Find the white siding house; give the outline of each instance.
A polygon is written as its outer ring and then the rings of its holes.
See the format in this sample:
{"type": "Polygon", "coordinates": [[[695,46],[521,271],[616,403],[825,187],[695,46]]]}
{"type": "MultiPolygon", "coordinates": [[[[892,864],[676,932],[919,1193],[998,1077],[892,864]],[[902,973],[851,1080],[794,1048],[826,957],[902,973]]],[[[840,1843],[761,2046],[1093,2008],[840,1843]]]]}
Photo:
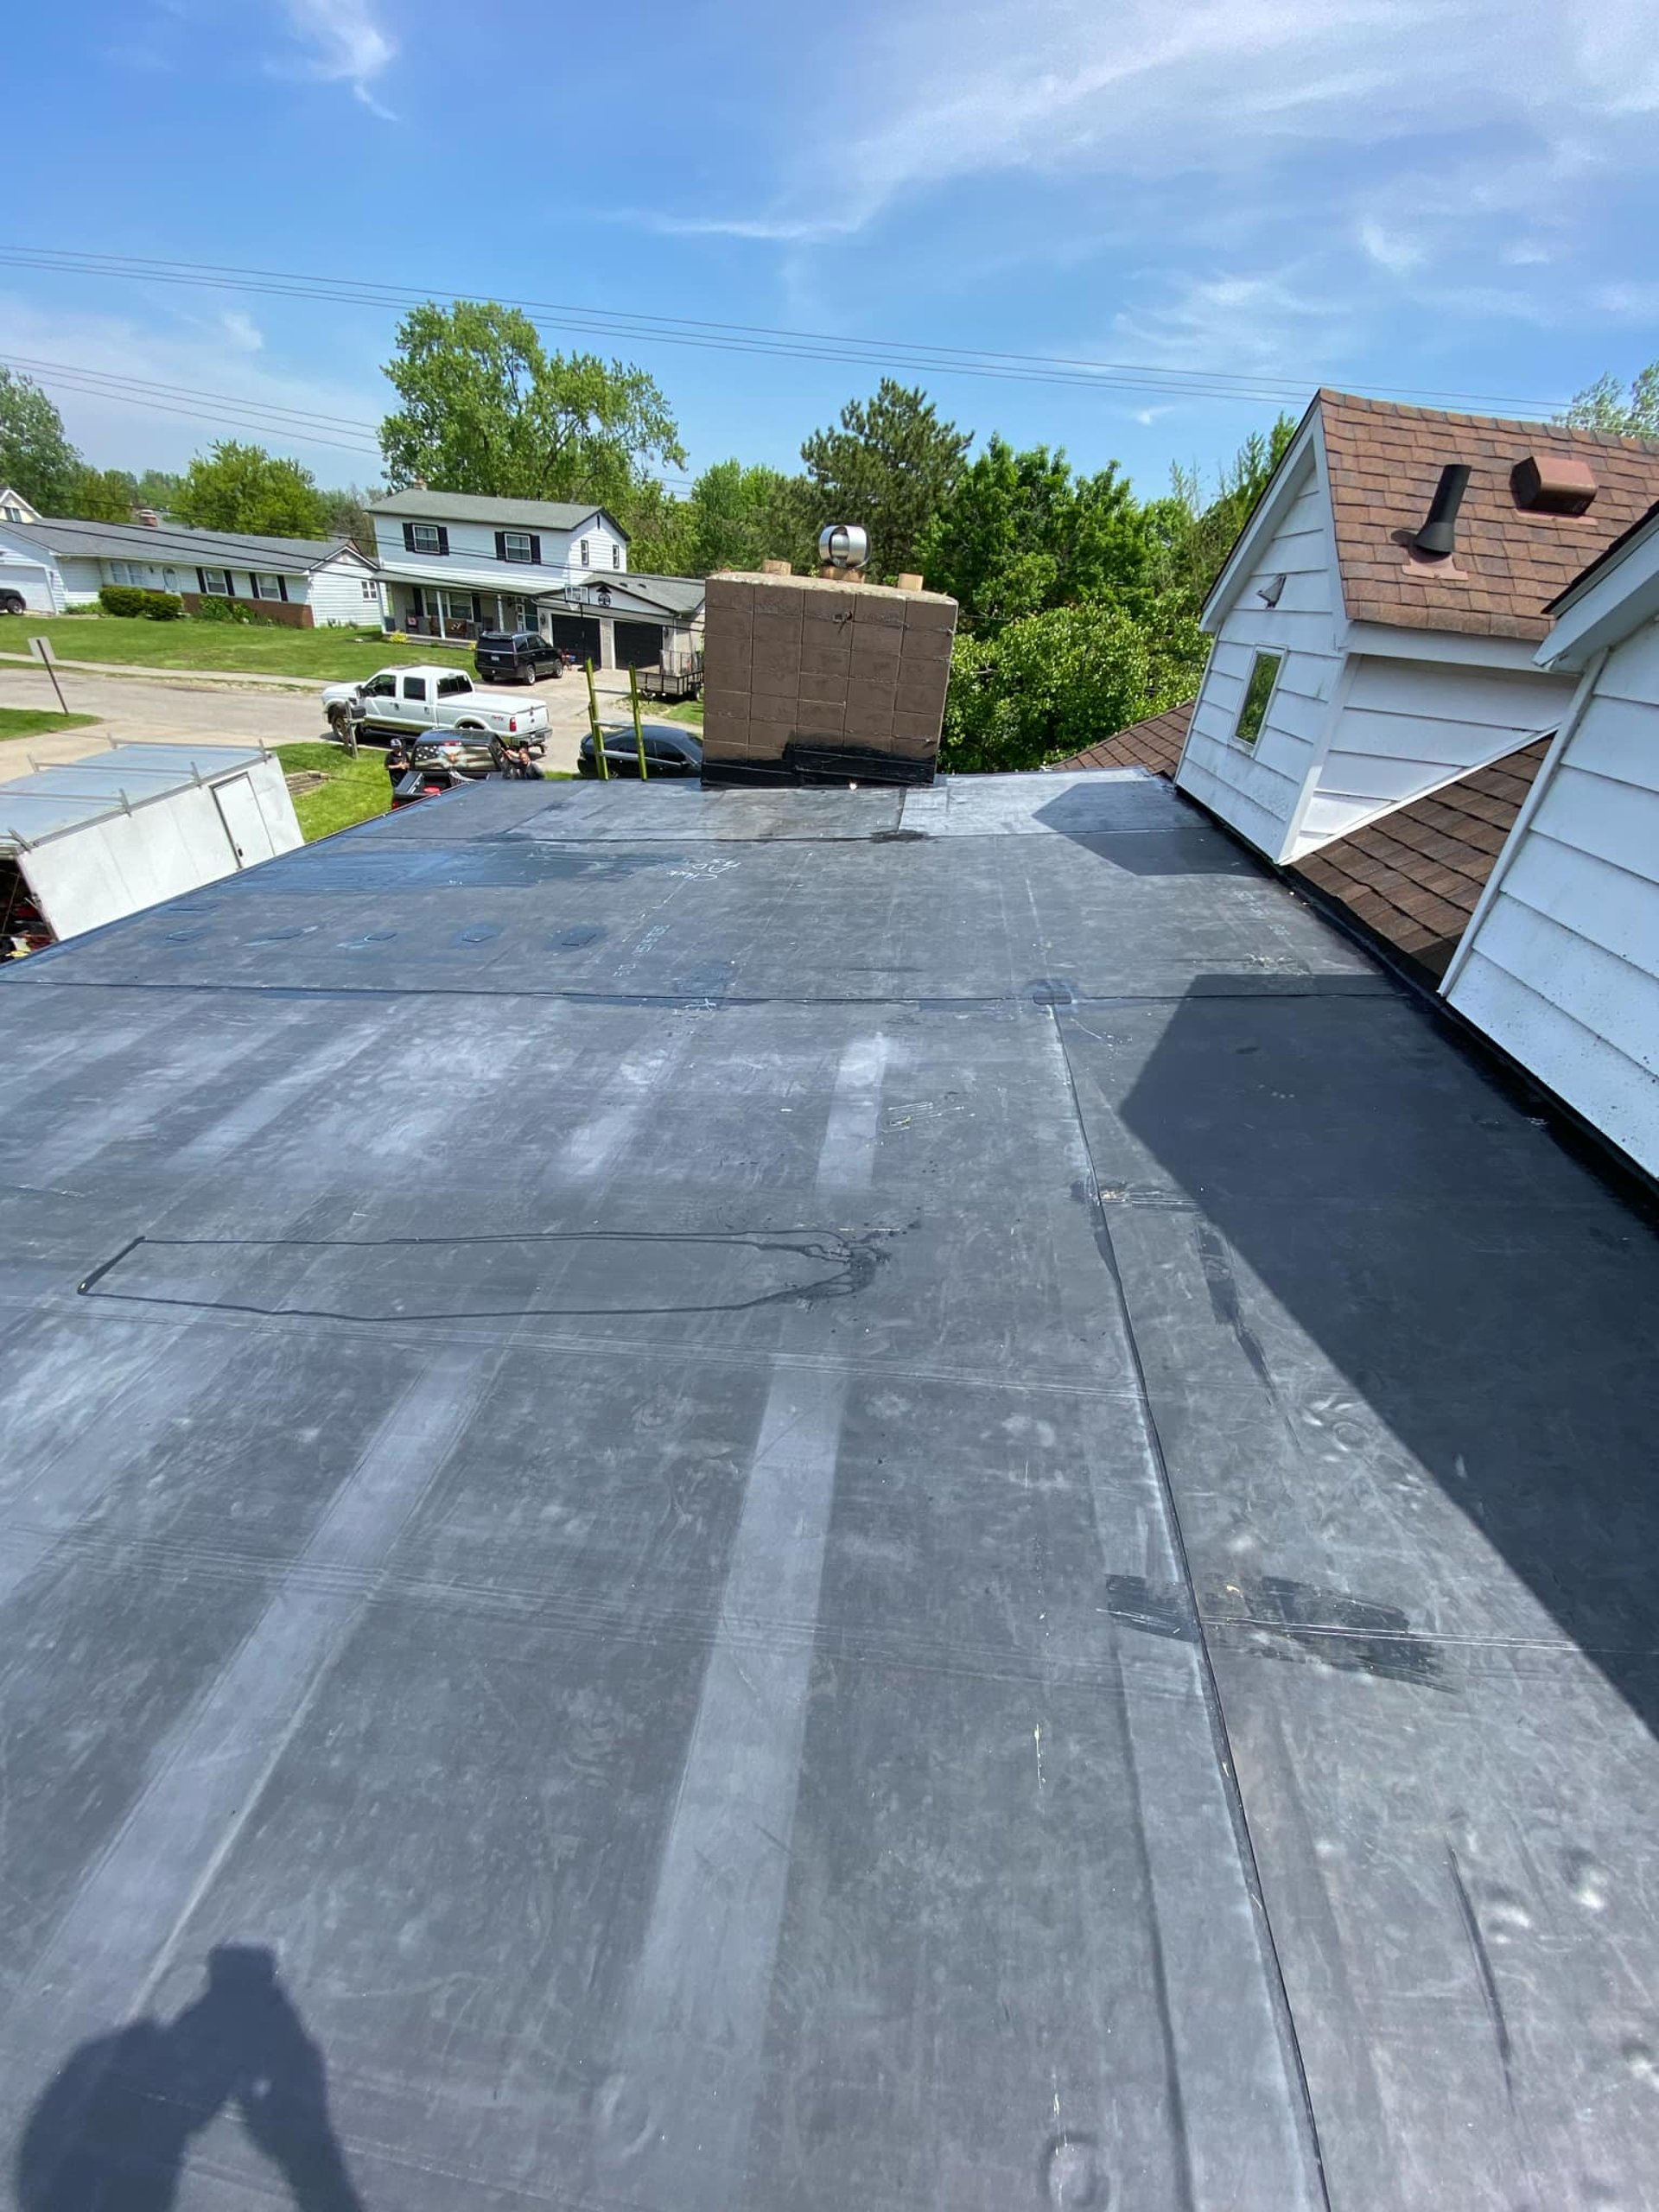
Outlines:
{"type": "Polygon", "coordinates": [[[1649,1173],[1659,1176],[1659,509],[1559,601],[1556,626],[1538,651],[1540,666],[1579,684],[1573,702],[1498,860],[1442,986],[1449,1003],[1649,1173]]]}
{"type": "Polygon", "coordinates": [[[1292,864],[1555,729],[1572,696],[1573,680],[1534,661],[1548,600],[1659,495],[1659,453],[1632,440],[1382,404],[1319,393],[1218,579],[1203,616],[1214,641],[1176,781],[1275,863],[1292,864]],[[1425,555],[1413,543],[1445,469],[1459,464],[1471,472],[1449,556],[1425,555]],[[1537,504],[1528,464],[1535,472],[1580,511],[1537,504]]]}
{"type": "Polygon", "coordinates": [[[105,585],[131,586],[178,594],[192,613],[205,597],[251,601],[262,618],[289,626],[380,626],[381,591],[375,567],[348,539],[308,541],[194,529],[171,524],[124,524],[38,518],[11,524],[0,516],[0,592],[15,573],[29,607],[48,613],[95,603],[105,585]],[[35,574],[33,586],[23,580],[27,570],[35,574]]]}
{"type": "Polygon", "coordinates": [[[389,623],[408,635],[469,639],[486,630],[535,629],[601,667],[684,664],[699,649],[703,589],[699,579],[644,577],[629,572],[627,533],[605,510],[581,503],[500,499],[410,489],[372,503],[379,567],[387,584],[389,623]]]}

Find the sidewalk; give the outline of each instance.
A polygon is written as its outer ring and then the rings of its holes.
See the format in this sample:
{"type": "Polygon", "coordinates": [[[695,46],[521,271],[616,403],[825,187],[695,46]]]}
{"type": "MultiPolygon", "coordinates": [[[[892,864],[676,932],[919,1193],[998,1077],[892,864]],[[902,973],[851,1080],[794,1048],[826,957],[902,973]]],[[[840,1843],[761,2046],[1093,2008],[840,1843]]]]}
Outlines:
{"type": "MultiPolygon", "coordinates": [[[[51,664],[62,670],[138,679],[153,683],[225,684],[243,688],[269,688],[315,691],[331,679],[314,677],[294,677],[261,671],[230,671],[162,667],[147,664],[73,660],[59,658],[51,664]]],[[[42,664],[31,656],[0,652],[0,666],[42,669],[42,664]]]]}

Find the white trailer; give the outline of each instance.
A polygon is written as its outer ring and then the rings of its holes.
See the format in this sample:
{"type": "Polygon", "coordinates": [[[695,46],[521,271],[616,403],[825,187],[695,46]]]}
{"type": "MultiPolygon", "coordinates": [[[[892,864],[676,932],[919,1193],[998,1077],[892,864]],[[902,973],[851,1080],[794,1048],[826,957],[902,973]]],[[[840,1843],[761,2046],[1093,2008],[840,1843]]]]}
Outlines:
{"type": "Polygon", "coordinates": [[[297,848],[303,842],[279,760],[263,747],[179,744],[124,744],[78,762],[49,767],[0,785],[0,957],[8,957],[83,933],[297,848]]]}

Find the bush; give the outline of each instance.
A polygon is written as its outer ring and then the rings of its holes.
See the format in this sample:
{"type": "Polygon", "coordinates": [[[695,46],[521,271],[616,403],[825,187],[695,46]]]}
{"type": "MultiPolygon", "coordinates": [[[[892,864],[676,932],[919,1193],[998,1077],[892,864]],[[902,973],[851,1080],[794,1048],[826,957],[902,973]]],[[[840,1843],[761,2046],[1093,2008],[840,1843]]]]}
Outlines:
{"type": "Polygon", "coordinates": [[[198,619],[215,621],[275,626],[269,619],[257,613],[251,601],[218,596],[202,595],[195,613],[198,619]]]}
{"type": "Polygon", "coordinates": [[[182,613],[182,600],[179,594],[165,591],[149,590],[142,594],[145,603],[141,611],[147,619],[157,620],[168,620],[179,619],[182,613]]]}
{"type": "Polygon", "coordinates": [[[99,592],[99,603],[105,612],[113,616],[138,617],[146,612],[145,603],[151,594],[141,588],[105,584],[99,592]]]}

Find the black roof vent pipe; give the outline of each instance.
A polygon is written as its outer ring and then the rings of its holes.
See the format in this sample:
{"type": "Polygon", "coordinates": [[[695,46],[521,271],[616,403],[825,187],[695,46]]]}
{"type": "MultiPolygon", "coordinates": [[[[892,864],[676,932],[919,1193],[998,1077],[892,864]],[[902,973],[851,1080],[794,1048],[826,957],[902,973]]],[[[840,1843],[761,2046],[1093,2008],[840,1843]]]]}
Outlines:
{"type": "Polygon", "coordinates": [[[1469,464],[1449,464],[1443,468],[1425,521],[1413,540],[1414,550],[1422,556],[1437,558],[1450,555],[1455,548],[1457,518],[1471,472],[1469,464]]]}

